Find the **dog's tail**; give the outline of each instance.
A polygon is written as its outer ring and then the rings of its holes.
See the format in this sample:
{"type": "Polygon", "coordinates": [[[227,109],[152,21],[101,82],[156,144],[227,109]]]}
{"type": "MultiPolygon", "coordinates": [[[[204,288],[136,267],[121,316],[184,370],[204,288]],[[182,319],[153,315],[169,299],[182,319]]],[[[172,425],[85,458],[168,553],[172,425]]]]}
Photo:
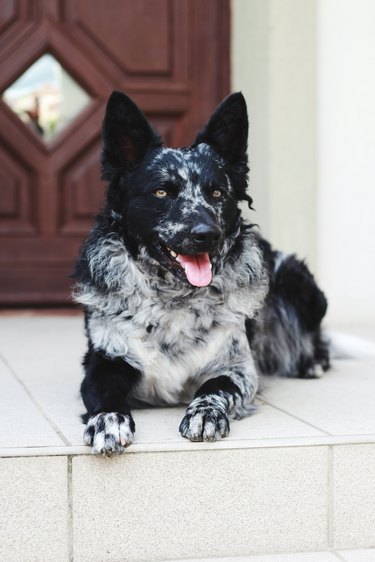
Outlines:
{"type": "Polygon", "coordinates": [[[375,343],[367,339],[351,334],[329,330],[325,332],[325,334],[329,342],[330,356],[333,359],[364,359],[375,358],[375,343]]]}

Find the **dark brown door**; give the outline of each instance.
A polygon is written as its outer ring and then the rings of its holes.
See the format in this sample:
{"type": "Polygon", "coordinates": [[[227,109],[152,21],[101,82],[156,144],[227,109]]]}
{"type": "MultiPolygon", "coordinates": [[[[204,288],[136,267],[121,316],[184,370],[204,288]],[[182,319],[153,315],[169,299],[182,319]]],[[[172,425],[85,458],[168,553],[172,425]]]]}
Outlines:
{"type": "Polygon", "coordinates": [[[100,131],[106,99],[113,89],[119,89],[132,96],[171,145],[180,146],[190,143],[216,104],[229,91],[229,0],[2,0],[0,6],[0,305],[69,304],[70,281],[69,276],[79,245],[89,228],[103,198],[104,186],[99,179],[100,131]]]}

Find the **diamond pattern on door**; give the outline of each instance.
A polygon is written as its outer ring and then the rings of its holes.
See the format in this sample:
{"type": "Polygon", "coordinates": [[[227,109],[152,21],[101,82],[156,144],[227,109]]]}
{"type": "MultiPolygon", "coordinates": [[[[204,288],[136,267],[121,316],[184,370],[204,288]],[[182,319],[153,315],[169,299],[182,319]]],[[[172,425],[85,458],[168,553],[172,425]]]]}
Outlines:
{"type": "Polygon", "coordinates": [[[0,305],[70,305],[71,271],[80,246],[103,199],[105,188],[100,176],[101,127],[107,98],[114,89],[123,91],[132,97],[171,146],[190,144],[216,104],[229,92],[229,0],[56,0],[8,0],[0,3],[0,305]]]}
{"type": "Polygon", "coordinates": [[[90,95],[78,84],[53,55],[45,53],[26,70],[1,94],[3,99],[24,124],[45,142],[49,142],[67,126],[71,123],[74,119],[90,102],[90,95]]]}

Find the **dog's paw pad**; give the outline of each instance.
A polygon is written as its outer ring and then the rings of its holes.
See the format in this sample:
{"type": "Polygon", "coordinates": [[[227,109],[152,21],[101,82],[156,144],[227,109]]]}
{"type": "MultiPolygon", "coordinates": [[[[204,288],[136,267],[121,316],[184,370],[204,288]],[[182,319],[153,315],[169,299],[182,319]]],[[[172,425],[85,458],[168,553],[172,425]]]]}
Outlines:
{"type": "Polygon", "coordinates": [[[98,454],[108,456],[121,453],[133,442],[135,429],[134,422],[131,416],[114,412],[112,413],[99,413],[89,419],[84,432],[84,444],[92,446],[92,450],[93,454],[98,454]]]}
{"type": "Polygon", "coordinates": [[[324,374],[324,370],[321,364],[315,364],[312,368],[312,376],[315,378],[321,378],[324,374]]]}
{"type": "Polygon", "coordinates": [[[316,363],[307,368],[301,376],[301,378],[309,379],[320,378],[324,375],[324,369],[322,365],[318,363],[316,363]]]}
{"type": "Polygon", "coordinates": [[[192,441],[216,441],[228,435],[229,431],[229,422],[227,414],[218,410],[211,409],[207,410],[202,409],[192,413],[187,412],[180,425],[180,432],[182,436],[191,440],[192,441]]]}

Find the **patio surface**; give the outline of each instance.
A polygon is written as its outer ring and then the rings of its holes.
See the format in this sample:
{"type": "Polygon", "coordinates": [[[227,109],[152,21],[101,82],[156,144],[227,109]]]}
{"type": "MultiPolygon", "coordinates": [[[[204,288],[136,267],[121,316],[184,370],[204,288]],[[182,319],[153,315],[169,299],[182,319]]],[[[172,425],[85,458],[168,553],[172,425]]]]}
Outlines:
{"type": "MultiPolygon", "coordinates": [[[[82,376],[81,362],[86,344],[83,329],[83,320],[80,314],[47,315],[25,312],[0,315],[0,422],[3,430],[0,435],[0,448],[3,455],[7,450],[28,449],[64,447],[65,453],[86,453],[90,450],[82,445],[83,426],[79,415],[85,411],[78,392],[82,376]],[[14,419],[15,408],[17,412],[17,424],[14,419]]],[[[241,447],[241,441],[267,442],[267,446],[303,443],[306,437],[309,443],[371,442],[375,434],[375,358],[363,360],[349,359],[334,361],[332,369],[320,379],[305,380],[297,379],[263,378],[262,391],[256,400],[258,408],[254,415],[239,421],[232,421],[230,437],[220,443],[220,447],[241,447]]],[[[214,448],[215,444],[194,444],[182,438],[177,429],[185,409],[179,408],[138,410],[134,414],[137,427],[135,442],[131,449],[153,448],[194,449],[203,447],[214,448]]]]}
{"type": "MultiPolygon", "coordinates": [[[[230,437],[216,443],[192,443],[179,436],[178,429],[184,408],[138,410],[134,414],[137,429],[135,442],[120,459],[92,459],[89,448],[82,445],[83,426],[79,416],[84,410],[79,394],[82,371],[80,364],[85,348],[82,315],[20,312],[0,314],[0,460],[3,488],[0,492],[1,505],[7,505],[13,523],[0,547],[0,560],[30,561],[75,560],[159,560],[204,559],[224,560],[228,556],[256,562],[328,562],[336,559],[351,562],[375,562],[375,483],[375,358],[334,360],[333,368],[320,379],[311,380],[266,378],[257,401],[258,409],[254,415],[241,421],[232,421],[230,437]],[[218,467],[230,462],[240,466],[245,460],[255,481],[260,483],[251,492],[254,503],[246,514],[253,527],[258,528],[258,538],[252,542],[243,532],[243,518],[235,525],[242,543],[228,553],[224,544],[220,552],[216,549],[214,521],[208,521],[200,543],[188,546],[190,534],[185,536],[186,549],[179,541],[167,551],[160,540],[142,551],[138,550],[147,525],[135,529],[136,539],[128,558],[123,558],[124,545],[111,549],[112,541],[101,551],[96,539],[103,519],[83,525],[84,518],[75,516],[81,511],[97,513],[104,500],[104,488],[96,500],[84,487],[87,474],[99,485],[105,469],[115,483],[125,473],[130,477],[133,463],[140,462],[147,472],[134,476],[137,493],[168,470],[185,475],[184,468],[193,458],[197,472],[209,466],[212,480],[223,478],[218,467]],[[7,486],[13,486],[11,465],[18,475],[18,484],[27,490],[36,463],[54,488],[67,486],[68,500],[62,496],[59,510],[66,511],[67,523],[58,534],[42,521],[34,528],[35,544],[28,553],[18,546],[26,525],[21,515],[18,528],[19,509],[16,489],[14,502],[7,499],[7,486]],[[267,521],[281,518],[273,536],[262,536],[262,517],[267,521]],[[306,496],[306,505],[294,504],[290,494],[306,496]],[[43,532],[48,533],[49,554],[43,553],[43,532]],[[304,521],[310,529],[302,530],[298,521],[304,521]],[[262,500],[255,502],[254,495],[261,494],[262,500]],[[26,457],[45,457],[39,461],[26,457]],[[169,457],[177,463],[171,467],[169,457]],[[66,536],[61,546],[62,531],[66,536]]],[[[111,491],[106,489],[117,517],[124,517],[111,491]]],[[[174,476],[171,494],[179,497],[183,492],[174,476]]],[[[184,536],[185,528],[177,521],[176,534],[184,536]]],[[[61,515],[56,514],[57,530],[61,525],[61,515]]],[[[207,489],[199,492],[198,507],[207,489]]],[[[156,491],[144,491],[148,499],[156,491]]],[[[235,501],[230,494],[225,502],[235,501]]]]}

